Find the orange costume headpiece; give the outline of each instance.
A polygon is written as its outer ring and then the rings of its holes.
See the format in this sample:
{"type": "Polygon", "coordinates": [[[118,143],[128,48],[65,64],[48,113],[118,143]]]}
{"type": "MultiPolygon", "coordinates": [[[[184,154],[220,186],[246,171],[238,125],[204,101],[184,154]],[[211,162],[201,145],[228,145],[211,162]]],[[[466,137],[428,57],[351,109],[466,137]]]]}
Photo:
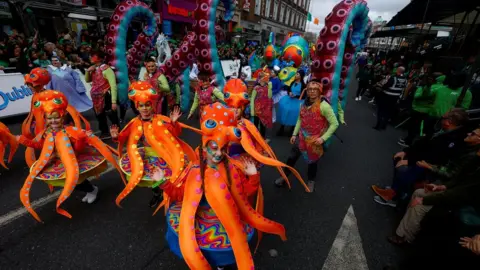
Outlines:
{"type": "Polygon", "coordinates": [[[40,86],[44,86],[48,84],[49,83],[51,78],[50,75],[47,70],[46,70],[42,68],[33,68],[30,73],[25,75],[24,80],[25,80],[25,84],[29,84],[36,88],[36,87],[40,86]]]}
{"type": "Polygon", "coordinates": [[[153,107],[155,107],[159,94],[156,90],[154,90],[153,86],[147,82],[139,81],[138,81],[131,84],[129,90],[128,95],[129,99],[133,101],[134,102],[136,107],[137,107],[139,102],[145,103],[149,101],[151,102],[153,107]]]}
{"type": "Polygon", "coordinates": [[[33,103],[33,110],[40,110],[48,114],[55,112],[59,112],[60,116],[64,116],[67,110],[68,105],[68,101],[65,95],[59,91],[51,90],[47,90],[42,92],[35,96],[33,103]]]}
{"type": "Polygon", "coordinates": [[[215,103],[205,107],[204,110],[203,120],[201,124],[202,138],[202,145],[205,146],[208,142],[214,140],[218,145],[220,149],[227,145],[231,142],[240,142],[241,138],[241,132],[239,128],[237,128],[237,121],[235,117],[234,111],[228,108],[224,105],[220,103],[215,103]]]}
{"type": "Polygon", "coordinates": [[[228,107],[233,108],[241,108],[248,104],[249,102],[249,96],[247,92],[247,87],[245,83],[241,80],[239,79],[231,79],[225,84],[224,88],[225,98],[224,100],[228,107]]]}

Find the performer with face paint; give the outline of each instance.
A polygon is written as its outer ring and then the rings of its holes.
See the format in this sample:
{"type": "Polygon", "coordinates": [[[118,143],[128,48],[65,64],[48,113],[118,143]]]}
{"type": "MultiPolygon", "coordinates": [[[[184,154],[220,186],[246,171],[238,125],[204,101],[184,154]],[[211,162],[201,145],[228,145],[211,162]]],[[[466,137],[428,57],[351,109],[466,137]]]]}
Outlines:
{"type": "Polygon", "coordinates": [[[150,58],[145,61],[145,66],[147,71],[144,75],[143,81],[148,82],[158,94],[158,99],[156,102],[157,105],[155,109],[155,113],[162,114],[162,106],[163,98],[170,93],[170,87],[168,83],[167,79],[164,74],[163,74],[158,70],[155,59],[150,58]]]}
{"type": "MultiPolygon", "coordinates": [[[[292,136],[290,142],[293,146],[290,156],[287,161],[287,165],[294,166],[300,156],[304,157],[308,164],[308,187],[312,192],[314,189],[318,161],[323,155],[323,145],[335,132],[339,125],[334,112],[327,100],[322,97],[322,91],[323,87],[321,83],[312,80],[307,86],[307,99],[300,109],[300,113],[292,136]]],[[[277,186],[283,186],[285,182],[283,178],[279,178],[274,181],[277,186]]],[[[290,172],[284,172],[288,175],[290,172]]]]}
{"type": "Polygon", "coordinates": [[[270,74],[265,72],[260,74],[259,79],[259,84],[254,87],[250,101],[250,111],[251,115],[254,119],[255,126],[258,127],[263,138],[265,138],[266,130],[267,128],[270,129],[273,127],[273,119],[272,115],[273,111],[272,88],[272,84],[270,81],[270,74]]]}
{"type": "MultiPolygon", "coordinates": [[[[181,115],[180,108],[175,108],[168,118],[155,112],[158,100],[158,92],[148,82],[133,82],[130,87],[128,96],[135,106],[139,113],[137,117],[133,119],[119,133],[119,126],[113,125],[110,130],[112,139],[118,143],[118,152],[121,156],[123,152],[123,147],[127,142],[127,153],[122,156],[120,160],[120,165],[122,170],[127,176],[129,182],[125,189],[117,198],[116,202],[118,206],[121,200],[132,191],[135,186],[149,187],[153,189],[153,197],[150,202],[150,207],[156,207],[162,199],[162,194],[158,187],[157,183],[151,179],[150,175],[154,168],[160,168],[166,177],[172,176],[172,170],[169,164],[172,155],[164,149],[169,146],[174,148],[176,144],[169,141],[163,145],[151,136],[159,138],[168,134],[180,135],[181,128],[177,121],[181,115]]],[[[191,154],[190,159],[196,155],[191,154]]],[[[194,153],[192,150],[188,153],[194,153]]]]}
{"type": "Polygon", "coordinates": [[[20,198],[23,204],[36,220],[42,222],[31,206],[29,196],[32,183],[34,179],[42,180],[50,186],[60,186],[64,187],[57,201],[56,207],[57,213],[72,218],[68,212],[60,208],[61,204],[69,197],[74,190],[84,191],[86,194],[82,201],[91,204],[97,199],[98,188],[90,183],[87,178],[96,176],[107,169],[106,161],[110,162],[114,167],[120,170],[112,153],[106,145],[90,131],[86,131],[78,128],[64,125],[64,119],[68,106],[68,102],[64,94],[53,90],[46,90],[35,96],[33,101],[34,111],[40,110],[45,117],[45,127],[38,135],[35,141],[22,135],[17,138],[19,142],[25,146],[42,150],[39,159],[31,166],[29,174],[20,192],[20,198]]]}
{"type": "MultiPolygon", "coordinates": [[[[253,163],[245,159],[238,161],[230,158],[227,153],[230,142],[240,143],[249,154],[269,166],[287,166],[276,160],[265,157],[259,153],[251,146],[252,142],[249,137],[244,135],[236,119],[234,111],[219,103],[215,103],[205,107],[201,125],[202,143],[198,150],[198,160],[194,160],[185,167],[178,168],[179,174],[173,174],[167,181],[161,170],[155,172],[151,177],[162,183],[159,187],[164,190],[167,199],[159,207],[166,205],[167,211],[167,241],[172,252],[185,260],[190,269],[209,269],[213,266],[221,267],[227,265],[236,264],[239,269],[253,269],[254,265],[248,242],[252,237],[254,228],[259,231],[278,235],[285,241],[285,229],[282,225],[263,217],[262,213],[252,208],[247,198],[259,189],[258,172],[253,163]]],[[[183,153],[189,149],[179,143],[179,147],[173,149],[172,155],[183,153]]],[[[263,195],[256,207],[263,208],[263,195]]],[[[170,141],[169,137],[162,140],[170,141]]],[[[172,142],[178,139],[172,137],[172,142]]]]}
{"type": "Polygon", "coordinates": [[[198,85],[195,89],[195,95],[193,103],[188,116],[188,120],[192,117],[199,105],[200,107],[199,114],[201,120],[203,112],[203,108],[208,105],[212,104],[218,100],[224,102],[224,96],[222,92],[217,88],[209,81],[209,77],[204,75],[205,74],[201,74],[197,77],[199,78],[198,85]]]}
{"type": "Polygon", "coordinates": [[[92,82],[91,95],[93,106],[99,124],[99,128],[101,132],[100,138],[106,139],[110,137],[108,127],[107,116],[113,125],[119,125],[119,120],[117,112],[117,87],[115,74],[111,67],[103,62],[105,57],[104,52],[98,51],[91,54],[91,59],[92,66],[86,70],[85,77],[85,82],[92,82]]]}

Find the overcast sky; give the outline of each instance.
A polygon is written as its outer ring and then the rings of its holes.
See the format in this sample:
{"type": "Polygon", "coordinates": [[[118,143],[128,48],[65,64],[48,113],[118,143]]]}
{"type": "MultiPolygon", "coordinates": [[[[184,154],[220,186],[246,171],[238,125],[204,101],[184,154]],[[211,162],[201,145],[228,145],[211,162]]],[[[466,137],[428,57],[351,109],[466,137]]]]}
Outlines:
{"type": "MultiPolygon", "coordinates": [[[[410,2],[410,0],[369,0],[367,1],[370,11],[369,16],[372,21],[376,19],[378,16],[382,16],[383,20],[389,21],[393,16],[410,2]]],[[[312,22],[308,22],[307,25],[308,31],[318,33],[323,28],[324,24],[325,17],[330,13],[334,6],[340,2],[340,0],[311,0],[310,11],[312,15],[312,22]],[[317,25],[313,25],[313,18],[318,17],[321,23],[317,25]]]]}

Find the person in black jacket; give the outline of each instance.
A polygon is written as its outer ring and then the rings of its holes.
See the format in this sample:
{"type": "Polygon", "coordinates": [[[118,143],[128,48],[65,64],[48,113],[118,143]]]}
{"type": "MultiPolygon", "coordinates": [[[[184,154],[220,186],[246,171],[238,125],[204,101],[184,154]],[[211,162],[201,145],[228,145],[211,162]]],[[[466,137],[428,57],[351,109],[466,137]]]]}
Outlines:
{"type": "Polygon", "coordinates": [[[442,119],[442,130],[429,139],[421,138],[413,143],[411,147],[408,147],[394,155],[394,176],[391,188],[381,188],[376,185],[372,185],[372,189],[378,196],[374,197],[375,202],[385,205],[396,207],[398,199],[407,199],[413,190],[416,181],[428,178],[428,170],[417,165],[419,162],[424,161],[430,164],[443,165],[453,158],[455,158],[458,154],[465,146],[464,140],[469,130],[467,126],[469,119],[468,115],[465,110],[456,108],[446,113],[442,119]]]}

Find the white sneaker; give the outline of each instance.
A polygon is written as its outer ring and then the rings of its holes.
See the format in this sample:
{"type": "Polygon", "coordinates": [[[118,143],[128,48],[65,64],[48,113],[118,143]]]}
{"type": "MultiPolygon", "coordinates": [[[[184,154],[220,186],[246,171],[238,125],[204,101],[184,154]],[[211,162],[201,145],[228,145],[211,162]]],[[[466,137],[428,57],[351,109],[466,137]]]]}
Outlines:
{"type": "Polygon", "coordinates": [[[360,102],[362,99],[361,95],[358,99],[360,102]]]}
{"type": "Polygon", "coordinates": [[[82,202],[87,202],[89,204],[93,203],[96,200],[98,192],[98,187],[94,186],[93,185],[94,189],[92,192],[86,193],[85,197],[82,200],[82,202]]]}
{"type": "Polygon", "coordinates": [[[264,141],[268,144],[269,144],[271,140],[268,138],[264,141]]]}
{"type": "Polygon", "coordinates": [[[356,96],[355,101],[359,101],[359,98],[357,97],[356,96]]]}

